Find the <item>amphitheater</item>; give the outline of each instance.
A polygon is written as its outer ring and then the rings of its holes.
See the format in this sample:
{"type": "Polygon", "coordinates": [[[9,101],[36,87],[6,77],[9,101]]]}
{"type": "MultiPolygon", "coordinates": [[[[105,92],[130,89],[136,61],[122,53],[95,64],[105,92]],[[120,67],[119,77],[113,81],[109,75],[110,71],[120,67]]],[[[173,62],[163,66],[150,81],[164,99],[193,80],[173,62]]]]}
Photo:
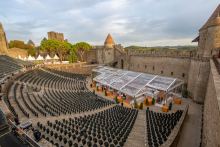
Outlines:
{"type": "Polygon", "coordinates": [[[204,147],[220,147],[220,92],[219,94],[220,83],[220,19],[219,15],[220,11],[220,4],[208,20],[199,31],[199,36],[193,41],[198,42],[198,47],[197,51],[188,51],[184,52],[178,51],[125,51],[120,44],[116,45],[109,33],[103,46],[92,46],[92,50],[85,53],[84,58],[86,62],[55,65],[36,66],[34,63],[10,57],[8,53],[8,45],[2,25],[0,25],[0,62],[1,89],[0,106],[0,147],[18,147],[22,146],[47,147],[79,147],[83,146],[94,147],[102,146],[109,147],[136,147],[140,146],[153,147],[187,147],[195,147],[199,146],[204,147]],[[166,102],[170,99],[166,96],[171,93],[168,89],[172,89],[172,94],[177,97],[173,103],[171,110],[166,109],[167,103],[155,104],[150,97],[146,95],[144,90],[148,89],[152,86],[155,91],[149,94],[153,95],[158,91],[158,96],[163,93],[166,97],[158,100],[162,103],[162,99],[166,102]],[[129,85],[134,89],[138,87],[132,87],[134,81],[143,85],[133,95],[126,91],[129,85]],[[133,107],[131,102],[135,99],[136,93],[138,97],[144,98],[144,105],[142,110],[139,102],[135,107],[133,107]],[[117,88],[117,84],[124,78],[127,83],[122,86],[117,88]],[[188,97],[182,97],[184,87],[188,92],[188,97]],[[155,83],[162,86],[154,86],[150,83],[157,79],[159,78],[155,83]],[[90,64],[91,61],[96,61],[100,64],[90,64]],[[118,95],[119,104],[115,99],[118,95]],[[117,74],[118,78],[111,78],[117,74]],[[166,90],[160,87],[167,86],[166,90]],[[126,94],[120,97],[121,92],[126,94]],[[102,90],[105,86],[106,92],[102,90]],[[163,83],[165,78],[166,83],[163,83]],[[113,82],[107,83],[112,80],[113,82]]]}

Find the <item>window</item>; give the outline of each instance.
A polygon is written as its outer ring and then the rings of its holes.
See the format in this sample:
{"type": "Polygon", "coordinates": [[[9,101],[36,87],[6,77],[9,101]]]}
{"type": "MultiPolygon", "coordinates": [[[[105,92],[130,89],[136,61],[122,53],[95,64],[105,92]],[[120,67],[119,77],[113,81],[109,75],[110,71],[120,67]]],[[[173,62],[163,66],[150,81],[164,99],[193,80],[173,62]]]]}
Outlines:
{"type": "Polygon", "coordinates": [[[145,65],[145,70],[147,67],[147,65],[145,65]]]}
{"type": "Polygon", "coordinates": [[[173,72],[171,72],[171,75],[173,75],[173,72]]]}
{"type": "Polygon", "coordinates": [[[153,70],[155,70],[154,66],[153,65],[153,70]]]}
{"type": "Polygon", "coordinates": [[[139,64],[137,66],[139,69],[139,64]]]}
{"type": "Polygon", "coordinates": [[[185,77],[185,74],[183,72],[182,77],[185,77]]]}
{"type": "Polygon", "coordinates": [[[163,71],[161,71],[161,74],[163,74],[163,71]]]}
{"type": "Polygon", "coordinates": [[[132,62],[131,65],[132,67],[132,62]]]}
{"type": "Polygon", "coordinates": [[[211,52],[211,56],[213,52],[213,51],[212,49],[211,52]]]}
{"type": "Polygon", "coordinates": [[[108,53],[108,55],[111,55],[111,53],[108,53]]]}

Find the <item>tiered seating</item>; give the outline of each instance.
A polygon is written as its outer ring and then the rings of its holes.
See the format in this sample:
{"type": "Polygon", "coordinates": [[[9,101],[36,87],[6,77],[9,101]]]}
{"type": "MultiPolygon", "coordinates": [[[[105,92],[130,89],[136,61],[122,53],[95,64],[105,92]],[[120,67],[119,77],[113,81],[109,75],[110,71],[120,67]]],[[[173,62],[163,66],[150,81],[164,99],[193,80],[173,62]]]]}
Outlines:
{"type": "Polygon", "coordinates": [[[156,113],[152,111],[146,110],[147,131],[148,145],[151,147],[155,146],[156,147],[160,146],[161,145],[165,142],[167,141],[168,136],[169,136],[182,115],[183,111],[181,110],[177,110],[176,113],[168,114],[160,113],[156,113]]]}
{"type": "Polygon", "coordinates": [[[29,118],[29,112],[28,114],[25,110],[20,104],[17,99],[16,95],[16,91],[19,84],[17,82],[14,87],[14,97],[15,101],[20,109],[23,113],[23,114],[29,118]]]}
{"type": "Polygon", "coordinates": [[[85,85],[84,82],[81,81],[76,79],[68,79],[64,77],[52,74],[49,73],[39,69],[35,69],[25,73],[24,75],[21,75],[15,79],[18,80],[20,79],[21,82],[23,82],[35,85],[41,86],[45,86],[51,88],[59,89],[72,90],[88,90],[85,85]]]}
{"type": "Polygon", "coordinates": [[[10,90],[13,84],[13,82],[10,82],[7,88],[6,93],[6,100],[8,104],[9,108],[12,112],[14,115],[14,116],[18,116],[17,115],[16,111],[15,111],[13,106],[11,104],[8,97],[9,93],[10,90]]]}
{"type": "Polygon", "coordinates": [[[47,126],[45,123],[44,125],[39,122],[38,121],[37,125],[43,134],[42,137],[49,141],[57,146],[62,146],[59,144],[67,144],[70,146],[74,146],[76,147],[84,145],[96,147],[104,145],[106,147],[113,147],[118,145],[123,147],[133,127],[138,114],[138,110],[118,106],[114,106],[114,107],[104,111],[90,115],[82,117],[83,116],[73,118],[69,118],[69,120],[56,120],[53,122],[47,121],[47,126]]]}
{"type": "MultiPolygon", "coordinates": [[[[86,85],[84,83],[80,83],[80,80],[72,79],[68,79],[61,76],[58,76],[39,69],[35,69],[27,72],[14,79],[24,83],[29,83],[29,87],[36,87],[32,84],[37,84],[43,89],[41,94],[34,94],[36,93],[31,94],[25,93],[24,95],[25,90],[23,88],[25,84],[21,84],[15,83],[14,90],[14,99],[18,107],[22,112],[25,116],[30,117],[34,116],[39,117],[39,115],[46,117],[49,113],[51,116],[65,114],[80,113],[97,110],[115,103],[115,102],[101,98],[96,96],[90,91],[89,92],[85,86],[85,90],[79,90],[86,85]],[[16,94],[18,87],[19,87],[20,94],[23,102],[19,101],[16,94]]],[[[15,110],[13,107],[11,109],[15,110]]],[[[8,88],[10,89],[10,85],[8,88]]],[[[15,116],[16,114],[14,110],[15,116]]]]}
{"type": "MultiPolygon", "coordinates": [[[[26,106],[34,115],[38,117],[38,113],[31,107],[29,105],[26,101],[26,100],[23,95],[22,91],[23,87],[23,85],[20,86],[20,91],[21,97],[23,101],[26,106]]],[[[27,94],[28,96],[28,93],[27,94]]]]}
{"type": "Polygon", "coordinates": [[[0,59],[0,74],[4,74],[4,73],[8,74],[16,71],[23,68],[22,67],[22,66],[19,65],[9,61],[0,59]]]}
{"type": "Polygon", "coordinates": [[[65,77],[67,77],[80,80],[86,80],[86,76],[85,75],[77,74],[70,73],[56,70],[55,69],[51,69],[46,67],[41,67],[44,69],[53,73],[61,75],[65,77]]]}
{"type": "Polygon", "coordinates": [[[18,59],[13,58],[6,55],[0,55],[0,58],[6,60],[19,64],[25,66],[29,66],[34,65],[34,63],[27,61],[25,61],[18,59]]]}
{"type": "Polygon", "coordinates": [[[65,114],[73,112],[74,113],[81,112],[90,111],[104,107],[108,106],[114,103],[114,102],[100,98],[97,98],[93,93],[89,91],[85,92],[80,92],[62,91],[58,91],[51,89],[53,90],[48,89],[48,93],[46,89],[45,92],[46,96],[43,97],[47,100],[48,100],[48,105],[52,105],[53,104],[57,106],[53,108],[59,107],[57,108],[61,109],[61,112],[65,114]]]}

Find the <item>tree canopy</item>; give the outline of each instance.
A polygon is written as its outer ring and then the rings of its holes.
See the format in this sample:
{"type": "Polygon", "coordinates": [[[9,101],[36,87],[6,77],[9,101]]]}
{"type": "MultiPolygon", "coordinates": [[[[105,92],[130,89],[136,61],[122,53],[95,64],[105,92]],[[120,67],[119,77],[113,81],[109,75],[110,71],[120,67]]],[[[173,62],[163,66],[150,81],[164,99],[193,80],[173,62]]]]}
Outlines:
{"type": "Polygon", "coordinates": [[[25,44],[23,41],[15,40],[11,40],[9,43],[9,49],[12,48],[19,48],[27,51],[28,54],[33,56],[34,55],[36,54],[36,51],[33,46],[25,44]]]}
{"type": "Polygon", "coordinates": [[[64,55],[70,52],[70,51],[74,51],[73,46],[72,44],[65,42],[61,42],[54,40],[47,40],[45,41],[41,44],[40,49],[41,50],[44,52],[46,52],[52,54],[58,54],[61,60],[65,59],[64,58],[64,55]]]}
{"type": "Polygon", "coordinates": [[[83,54],[87,51],[92,50],[92,48],[88,43],[84,42],[80,42],[73,45],[73,50],[77,52],[80,56],[82,61],[83,61],[83,54]]]}

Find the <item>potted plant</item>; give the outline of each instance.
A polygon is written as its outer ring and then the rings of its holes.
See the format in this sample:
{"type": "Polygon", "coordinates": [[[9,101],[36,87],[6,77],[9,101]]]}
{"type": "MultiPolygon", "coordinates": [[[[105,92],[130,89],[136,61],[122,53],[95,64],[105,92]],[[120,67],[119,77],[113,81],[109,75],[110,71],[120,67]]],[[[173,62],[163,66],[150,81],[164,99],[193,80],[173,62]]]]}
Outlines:
{"type": "Polygon", "coordinates": [[[170,102],[169,106],[169,110],[171,110],[172,106],[172,102],[170,102]]]}
{"type": "Polygon", "coordinates": [[[105,96],[107,96],[107,93],[105,89],[105,96]]]}
{"type": "Polygon", "coordinates": [[[119,102],[117,98],[117,95],[115,98],[116,103],[118,104],[119,102]]]}
{"type": "Polygon", "coordinates": [[[146,104],[147,106],[148,104],[148,97],[145,102],[146,104]]]}
{"type": "Polygon", "coordinates": [[[135,108],[137,108],[137,102],[135,98],[134,103],[135,108]]]}
{"type": "Polygon", "coordinates": [[[98,90],[98,85],[97,87],[97,92],[98,90]]]}
{"type": "Polygon", "coordinates": [[[141,102],[140,107],[140,109],[143,109],[143,102],[141,102]]]}
{"type": "Polygon", "coordinates": [[[152,102],[153,106],[155,103],[155,99],[153,97],[152,102]]]}
{"type": "Polygon", "coordinates": [[[94,81],[94,82],[95,87],[97,82],[95,81],[94,81]]]}
{"type": "Polygon", "coordinates": [[[182,96],[185,98],[189,97],[188,96],[188,92],[187,89],[184,89],[183,92],[182,96]]]}

